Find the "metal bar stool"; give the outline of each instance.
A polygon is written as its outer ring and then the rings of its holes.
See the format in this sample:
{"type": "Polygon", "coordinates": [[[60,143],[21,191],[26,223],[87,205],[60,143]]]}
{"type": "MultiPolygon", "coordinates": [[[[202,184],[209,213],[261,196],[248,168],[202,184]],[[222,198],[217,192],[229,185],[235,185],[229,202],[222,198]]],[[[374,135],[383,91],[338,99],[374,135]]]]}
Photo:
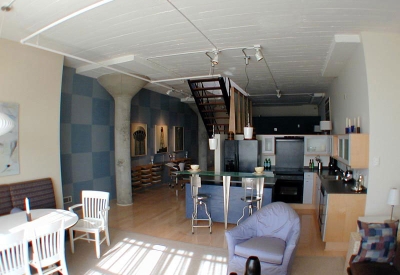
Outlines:
{"type": "Polygon", "coordinates": [[[194,228],[197,227],[204,227],[209,228],[210,232],[211,235],[212,231],[212,222],[210,214],[208,211],[206,202],[210,196],[209,194],[204,194],[198,193],[198,190],[201,186],[201,178],[198,176],[192,176],[191,179],[191,193],[193,201],[193,205],[194,209],[192,215],[191,223],[192,229],[192,234],[194,234],[194,228]],[[204,211],[207,218],[198,218],[198,211],[200,206],[204,206],[204,211]],[[198,221],[206,221],[209,223],[205,225],[200,225],[199,226],[198,221]]]}
{"type": "Polygon", "coordinates": [[[242,186],[244,190],[244,195],[245,196],[240,199],[248,204],[243,208],[243,213],[239,220],[237,221],[237,225],[239,225],[239,223],[244,217],[246,208],[248,208],[248,216],[251,216],[253,213],[253,208],[256,208],[257,210],[261,207],[261,203],[262,195],[260,188],[262,189],[263,188],[259,186],[257,178],[242,178],[242,186]]]}

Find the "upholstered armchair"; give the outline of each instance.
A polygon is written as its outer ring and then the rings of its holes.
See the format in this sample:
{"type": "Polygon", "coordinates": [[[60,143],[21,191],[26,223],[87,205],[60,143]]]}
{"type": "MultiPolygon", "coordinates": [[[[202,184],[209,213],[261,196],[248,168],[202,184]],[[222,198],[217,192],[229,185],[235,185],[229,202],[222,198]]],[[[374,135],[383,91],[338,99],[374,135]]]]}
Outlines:
{"type": "Polygon", "coordinates": [[[300,234],[300,220],[298,215],[288,204],[281,202],[274,202],[263,207],[236,227],[230,230],[225,232],[228,248],[229,257],[228,268],[228,273],[235,272],[243,275],[248,257],[255,256],[259,258],[261,265],[261,274],[278,275],[290,274],[291,267],[293,263],[294,257],[300,234]]]}

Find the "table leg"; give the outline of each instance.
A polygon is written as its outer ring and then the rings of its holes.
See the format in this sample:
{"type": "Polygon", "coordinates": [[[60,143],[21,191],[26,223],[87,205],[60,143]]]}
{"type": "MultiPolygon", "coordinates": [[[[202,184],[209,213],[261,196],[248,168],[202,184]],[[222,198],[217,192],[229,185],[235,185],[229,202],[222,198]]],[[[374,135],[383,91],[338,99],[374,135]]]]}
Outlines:
{"type": "Polygon", "coordinates": [[[257,203],[257,210],[261,208],[262,206],[263,199],[264,185],[264,177],[260,177],[259,179],[258,177],[257,188],[257,192],[260,196],[261,198],[257,203]]]}
{"type": "Polygon", "coordinates": [[[229,198],[230,184],[231,176],[223,176],[223,188],[224,206],[224,215],[225,229],[227,229],[228,216],[229,204],[229,198]]]}

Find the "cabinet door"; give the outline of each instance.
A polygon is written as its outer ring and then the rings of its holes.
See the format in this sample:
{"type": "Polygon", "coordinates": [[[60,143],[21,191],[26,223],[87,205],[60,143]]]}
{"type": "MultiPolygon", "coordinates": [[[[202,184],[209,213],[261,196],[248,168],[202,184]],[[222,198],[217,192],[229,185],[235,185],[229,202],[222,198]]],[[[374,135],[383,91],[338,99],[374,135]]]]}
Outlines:
{"type": "Polygon", "coordinates": [[[330,144],[331,136],[327,135],[314,135],[312,136],[305,136],[305,147],[304,149],[305,155],[329,155],[331,151],[330,148],[330,144]]]}
{"type": "Polygon", "coordinates": [[[304,178],[303,197],[303,204],[312,204],[314,184],[314,173],[309,172],[305,172],[304,174],[304,178]]]}
{"type": "Polygon", "coordinates": [[[266,154],[273,155],[275,154],[275,136],[267,135],[262,135],[258,136],[258,139],[262,141],[262,154],[266,154]]]}
{"type": "Polygon", "coordinates": [[[321,191],[321,179],[317,176],[315,180],[316,188],[315,187],[314,203],[316,211],[316,215],[318,219],[319,213],[319,207],[321,191]]]}

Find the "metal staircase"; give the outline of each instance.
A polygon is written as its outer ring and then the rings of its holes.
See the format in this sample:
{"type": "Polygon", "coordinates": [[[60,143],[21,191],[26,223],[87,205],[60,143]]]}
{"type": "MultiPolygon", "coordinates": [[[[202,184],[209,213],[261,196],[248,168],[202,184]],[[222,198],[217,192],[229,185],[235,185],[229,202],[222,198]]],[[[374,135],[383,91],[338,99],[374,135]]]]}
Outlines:
{"type": "Polygon", "coordinates": [[[227,134],[229,130],[229,115],[230,105],[228,92],[226,84],[223,77],[214,78],[193,80],[188,80],[191,91],[209,136],[211,138],[213,131],[213,126],[215,126],[215,133],[219,134],[223,133],[227,134]]]}

